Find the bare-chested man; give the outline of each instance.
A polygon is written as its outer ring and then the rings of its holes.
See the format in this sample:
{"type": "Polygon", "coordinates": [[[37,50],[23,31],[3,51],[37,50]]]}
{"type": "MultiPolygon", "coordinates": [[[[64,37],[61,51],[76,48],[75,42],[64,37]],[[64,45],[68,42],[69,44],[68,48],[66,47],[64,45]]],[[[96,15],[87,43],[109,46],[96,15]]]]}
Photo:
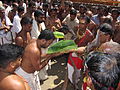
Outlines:
{"type": "Polygon", "coordinates": [[[19,65],[20,65],[22,60],[21,57],[23,53],[23,48],[19,46],[12,44],[5,44],[1,46],[0,47],[0,90],[30,90],[30,87],[29,87],[27,82],[25,81],[26,80],[16,74],[14,72],[19,65]]]}
{"type": "Polygon", "coordinates": [[[35,75],[34,72],[37,71],[41,70],[48,62],[51,56],[49,55],[47,55],[43,57],[42,56],[41,48],[45,48],[49,46],[53,41],[55,38],[55,37],[52,31],[48,30],[43,30],[36,41],[36,39],[31,40],[31,42],[26,46],[25,51],[23,56],[23,60],[21,65],[22,66],[17,69],[19,70],[16,70],[16,73],[20,75],[26,79],[31,88],[31,90],[40,90],[40,85],[38,77],[38,74],[35,75]],[[46,58],[46,60],[42,61],[40,61],[44,58],[46,58]]]}
{"type": "Polygon", "coordinates": [[[50,8],[50,17],[47,17],[46,21],[45,24],[46,22],[46,27],[51,30],[54,31],[55,31],[61,28],[61,22],[59,18],[57,18],[57,9],[56,8],[52,8],[51,10],[50,8]]]}
{"type": "Polygon", "coordinates": [[[31,33],[32,27],[32,19],[28,17],[23,17],[21,21],[22,29],[17,35],[16,40],[15,38],[15,43],[20,46],[25,47],[26,47],[26,45],[30,42],[31,38],[30,31],[31,33]]]}

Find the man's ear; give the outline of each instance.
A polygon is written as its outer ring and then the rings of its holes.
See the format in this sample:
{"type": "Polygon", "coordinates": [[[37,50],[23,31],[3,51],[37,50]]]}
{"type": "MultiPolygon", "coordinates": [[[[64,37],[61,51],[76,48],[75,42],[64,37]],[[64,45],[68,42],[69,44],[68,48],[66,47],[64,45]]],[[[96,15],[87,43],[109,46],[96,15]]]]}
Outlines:
{"type": "Polygon", "coordinates": [[[15,68],[16,64],[14,62],[10,62],[9,66],[12,68],[15,68]]]}

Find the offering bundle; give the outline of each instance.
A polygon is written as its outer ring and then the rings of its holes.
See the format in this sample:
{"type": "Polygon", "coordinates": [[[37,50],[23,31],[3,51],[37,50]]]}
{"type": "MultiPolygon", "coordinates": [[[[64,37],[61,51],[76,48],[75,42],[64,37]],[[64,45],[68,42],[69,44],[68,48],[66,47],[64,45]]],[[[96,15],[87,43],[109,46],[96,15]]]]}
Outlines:
{"type": "Polygon", "coordinates": [[[51,54],[61,52],[66,52],[72,49],[77,49],[78,48],[74,41],[72,40],[62,40],[52,45],[48,48],[47,54],[51,54]]]}

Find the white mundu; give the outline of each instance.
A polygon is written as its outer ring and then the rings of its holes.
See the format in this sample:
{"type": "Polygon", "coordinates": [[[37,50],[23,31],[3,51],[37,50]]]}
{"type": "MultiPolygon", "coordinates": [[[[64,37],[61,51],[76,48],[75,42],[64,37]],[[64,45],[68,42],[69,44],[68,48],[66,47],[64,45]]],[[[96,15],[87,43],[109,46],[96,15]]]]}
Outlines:
{"type": "MultiPolygon", "coordinates": [[[[45,67],[40,70],[38,76],[39,74],[39,79],[42,80],[44,80],[48,78],[47,69],[48,71],[48,66],[49,62],[45,67]]],[[[45,54],[46,53],[48,48],[41,48],[42,54],[45,54]]]]}
{"type": "Polygon", "coordinates": [[[17,13],[14,17],[13,22],[13,27],[11,29],[13,36],[14,40],[16,36],[17,35],[15,34],[20,32],[22,28],[21,23],[20,24],[21,19],[18,15],[17,13]]]}
{"type": "Polygon", "coordinates": [[[24,71],[20,66],[18,69],[17,67],[17,71],[16,69],[15,73],[23,77],[27,82],[31,89],[32,90],[41,90],[40,83],[39,79],[38,74],[37,72],[33,73],[28,73],[24,71]]]}

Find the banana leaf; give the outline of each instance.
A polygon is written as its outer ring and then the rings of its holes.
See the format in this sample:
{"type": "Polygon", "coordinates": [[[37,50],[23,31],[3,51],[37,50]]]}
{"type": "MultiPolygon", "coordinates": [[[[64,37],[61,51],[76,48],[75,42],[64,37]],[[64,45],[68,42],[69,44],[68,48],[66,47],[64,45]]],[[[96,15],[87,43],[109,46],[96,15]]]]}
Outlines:
{"type": "Polygon", "coordinates": [[[55,37],[58,38],[64,38],[64,33],[56,31],[54,32],[53,32],[55,37]]]}
{"type": "Polygon", "coordinates": [[[77,46],[73,40],[62,40],[52,45],[48,48],[47,54],[51,54],[61,52],[65,52],[72,49],[77,49],[77,46]]]}

